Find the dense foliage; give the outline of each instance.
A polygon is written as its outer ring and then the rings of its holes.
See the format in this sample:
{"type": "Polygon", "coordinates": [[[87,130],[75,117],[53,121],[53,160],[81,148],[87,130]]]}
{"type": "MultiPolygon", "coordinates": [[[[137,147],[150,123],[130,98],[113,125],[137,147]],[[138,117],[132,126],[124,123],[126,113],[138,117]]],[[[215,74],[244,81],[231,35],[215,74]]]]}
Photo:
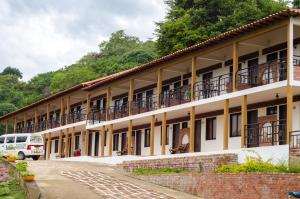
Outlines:
{"type": "Polygon", "coordinates": [[[290,162],[289,166],[286,166],[284,162],[276,164],[273,164],[270,160],[268,161],[263,161],[261,157],[247,157],[245,163],[228,165],[222,165],[214,170],[217,173],[256,173],[254,172],[271,173],[275,172],[278,173],[300,173],[300,166],[299,162],[290,162]]]}
{"type": "Polygon", "coordinates": [[[163,22],[157,23],[156,33],[158,38],[157,45],[160,55],[165,55],[169,53],[192,45],[232,29],[251,22],[280,10],[287,8],[287,1],[280,0],[274,1],[276,0],[166,0],[167,5],[169,6],[169,10],[165,19],[163,22]]]}

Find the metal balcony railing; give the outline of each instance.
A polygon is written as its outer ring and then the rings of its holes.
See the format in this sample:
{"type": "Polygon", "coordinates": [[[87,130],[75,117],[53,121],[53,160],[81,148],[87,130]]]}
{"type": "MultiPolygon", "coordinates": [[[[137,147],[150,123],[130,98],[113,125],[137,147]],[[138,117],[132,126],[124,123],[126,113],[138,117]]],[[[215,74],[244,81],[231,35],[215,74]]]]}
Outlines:
{"type": "Polygon", "coordinates": [[[196,82],[195,87],[195,96],[196,100],[198,100],[212,97],[219,96],[219,95],[232,92],[232,79],[231,77],[232,75],[228,73],[228,74],[221,75],[207,80],[203,81],[196,82]]]}
{"type": "Polygon", "coordinates": [[[246,131],[245,142],[247,147],[272,146],[270,145],[281,145],[286,143],[286,121],[284,120],[277,120],[279,121],[274,121],[261,123],[249,124],[245,126],[245,133],[246,131]]]}
{"type": "Polygon", "coordinates": [[[292,131],[290,134],[290,149],[300,149],[300,130],[296,131],[292,131]]]}
{"type": "Polygon", "coordinates": [[[106,121],[106,110],[105,108],[103,109],[94,109],[88,114],[87,118],[90,124],[101,123],[99,122],[106,121]]]}
{"type": "Polygon", "coordinates": [[[285,80],[286,80],[287,76],[287,72],[286,61],[284,60],[277,60],[266,63],[257,65],[256,65],[242,69],[237,71],[236,76],[236,86],[238,90],[241,90],[253,87],[255,87],[285,80]]]}
{"type": "Polygon", "coordinates": [[[186,103],[191,101],[191,88],[188,84],[187,86],[182,86],[178,88],[165,91],[161,93],[160,98],[161,106],[164,107],[168,107],[181,104],[186,103]]]}
{"type": "Polygon", "coordinates": [[[143,98],[137,100],[132,102],[132,107],[131,105],[132,113],[133,114],[138,114],[151,111],[156,110],[158,106],[157,105],[157,97],[154,95],[143,98]]]}
{"type": "Polygon", "coordinates": [[[118,106],[111,106],[109,110],[109,118],[110,120],[117,119],[125,117],[129,115],[129,111],[128,102],[127,104],[123,104],[118,106]]]}
{"type": "Polygon", "coordinates": [[[86,114],[82,114],[81,112],[71,112],[71,113],[66,115],[67,123],[70,124],[86,120],[86,114]]]}

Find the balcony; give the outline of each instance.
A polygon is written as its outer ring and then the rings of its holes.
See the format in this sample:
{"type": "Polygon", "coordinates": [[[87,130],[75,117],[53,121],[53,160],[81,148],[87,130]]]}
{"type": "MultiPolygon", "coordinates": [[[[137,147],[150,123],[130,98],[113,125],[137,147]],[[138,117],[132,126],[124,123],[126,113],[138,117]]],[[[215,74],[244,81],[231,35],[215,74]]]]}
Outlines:
{"type": "Polygon", "coordinates": [[[68,125],[69,124],[80,122],[86,120],[86,114],[82,114],[81,112],[72,112],[69,114],[65,115],[65,117],[68,125]]]}
{"type": "Polygon", "coordinates": [[[230,74],[225,74],[203,81],[196,82],[195,87],[195,96],[196,100],[204,99],[221,95],[223,94],[232,92],[232,79],[230,74]]]}
{"type": "Polygon", "coordinates": [[[243,90],[245,89],[259,86],[286,80],[287,76],[287,72],[286,61],[282,60],[276,60],[271,62],[270,62],[252,66],[237,71],[236,76],[236,86],[237,90],[243,90]]]}
{"type": "Polygon", "coordinates": [[[106,110],[105,108],[103,109],[94,109],[88,114],[87,118],[90,124],[101,123],[99,122],[106,121],[106,110]]]}
{"type": "Polygon", "coordinates": [[[245,126],[246,134],[245,139],[245,143],[248,148],[255,147],[266,146],[281,145],[286,143],[286,121],[284,120],[280,120],[276,121],[272,121],[268,122],[260,123],[249,124],[245,126]]]}
{"type": "Polygon", "coordinates": [[[109,110],[109,118],[110,120],[117,119],[125,117],[129,115],[129,110],[128,103],[124,104],[116,106],[111,106],[109,110]]]}
{"type": "Polygon", "coordinates": [[[60,126],[60,119],[58,118],[54,119],[49,119],[47,122],[48,129],[49,128],[56,128],[60,126]]]}
{"type": "Polygon", "coordinates": [[[161,103],[161,107],[168,107],[177,105],[189,102],[191,101],[191,87],[189,86],[181,86],[181,87],[174,89],[165,91],[161,93],[160,98],[161,103]]]}
{"type": "Polygon", "coordinates": [[[157,97],[154,95],[140,99],[136,99],[138,100],[132,102],[132,113],[133,115],[142,113],[151,111],[156,110],[158,106],[157,101],[157,97]]]}

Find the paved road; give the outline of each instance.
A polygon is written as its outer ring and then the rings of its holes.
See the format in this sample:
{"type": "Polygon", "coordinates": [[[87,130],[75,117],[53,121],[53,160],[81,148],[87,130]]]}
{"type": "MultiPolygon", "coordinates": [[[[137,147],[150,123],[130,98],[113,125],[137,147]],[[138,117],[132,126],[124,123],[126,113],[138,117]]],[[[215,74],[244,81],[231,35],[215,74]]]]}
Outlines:
{"type": "Polygon", "coordinates": [[[182,198],[183,199],[191,198],[196,198],[196,197],[183,193],[163,187],[132,178],[125,175],[119,171],[113,166],[103,165],[92,163],[66,162],[59,161],[30,161],[29,167],[36,175],[36,181],[42,191],[42,199],[82,199],[105,198],[120,199],[124,198],[132,199],[136,198],[143,199],[157,198],[164,199],[182,198]]]}

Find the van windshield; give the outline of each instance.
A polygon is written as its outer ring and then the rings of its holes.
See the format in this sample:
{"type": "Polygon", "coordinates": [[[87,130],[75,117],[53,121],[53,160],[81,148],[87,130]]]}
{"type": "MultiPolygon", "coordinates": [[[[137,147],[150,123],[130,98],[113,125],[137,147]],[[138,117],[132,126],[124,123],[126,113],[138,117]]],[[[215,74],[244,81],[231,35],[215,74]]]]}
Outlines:
{"type": "Polygon", "coordinates": [[[38,135],[31,135],[30,138],[30,143],[43,143],[42,138],[42,136],[38,135]]]}

